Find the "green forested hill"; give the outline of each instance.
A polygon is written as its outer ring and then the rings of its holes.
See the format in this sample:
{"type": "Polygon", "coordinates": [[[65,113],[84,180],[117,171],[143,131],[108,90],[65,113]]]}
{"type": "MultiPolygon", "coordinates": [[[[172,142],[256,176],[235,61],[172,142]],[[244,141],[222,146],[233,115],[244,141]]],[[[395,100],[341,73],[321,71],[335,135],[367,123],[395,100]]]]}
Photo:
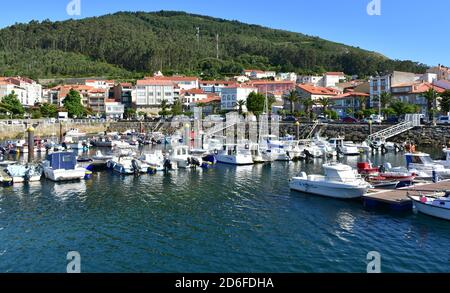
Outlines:
{"type": "Polygon", "coordinates": [[[218,77],[240,73],[243,68],[273,69],[300,72],[343,71],[348,74],[369,75],[388,70],[398,70],[420,72],[425,71],[425,65],[409,61],[391,60],[377,53],[324,40],[316,37],[215,18],[178,12],[159,11],[150,13],[140,12],[124,12],[92,18],[59,22],[44,21],[40,22],[34,21],[27,24],[17,24],[0,30],[0,75],[20,74],[38,78],[50,77],[102,75],[106,77],[133,77],[159,70],[171,73],[203,74],[209,77],[218,77]],[[216,34],[219,34],[219,60],[216,59],[216,34]],[[197,28],[200,33],[197,37],[197,28]]]}

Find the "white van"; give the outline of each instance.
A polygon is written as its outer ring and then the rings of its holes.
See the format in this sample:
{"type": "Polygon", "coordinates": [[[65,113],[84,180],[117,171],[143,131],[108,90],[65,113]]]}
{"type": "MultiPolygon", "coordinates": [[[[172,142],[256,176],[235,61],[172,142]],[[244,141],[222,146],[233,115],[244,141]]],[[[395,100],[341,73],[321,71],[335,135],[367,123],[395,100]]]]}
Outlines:
{"type": "Polygon", "coordinates": [[[440,116],[438,120],[437,119],[437,124],[450,124],[450,116],[440,116]]]}

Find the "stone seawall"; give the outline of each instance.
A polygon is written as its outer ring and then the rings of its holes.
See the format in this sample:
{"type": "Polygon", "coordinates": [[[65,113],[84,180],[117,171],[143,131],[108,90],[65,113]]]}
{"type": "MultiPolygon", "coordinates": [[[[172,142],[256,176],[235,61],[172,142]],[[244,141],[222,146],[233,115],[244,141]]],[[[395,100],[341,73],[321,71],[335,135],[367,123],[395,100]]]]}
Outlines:
{"type": "MultiPolygon", "coordinates": [[[[388,140],[398,143],[402,143],[406,141],[413,141],[416,145],[431,146],[441,146],[450,142],[450,126],[442,125],[437,126],[424,126],[416,127],[388,140]]],[[[319,131],[321,135],[329,138],[343,136],[347,141],[361,142],[367,139],[368,135],[370,134],[369,125],[353,124],[327,124],[318,126],[317,131],[319,131]]],[[[280,134],[287,134],[296,135],[296,126],[292,124],[284,124],[280,126],[280,134]]],[[[386,129],[392,125],[372,125],[372,133],[386,129]]],[[[300,125],[300,132],[306,128],[311,127],[310,124],[306,124],[300,125]]]]}
{"type": "MultiPolygon", "coordinates": [[[[94,134],[106,131],[108,127],[108,123],[100,123],[96,122],[88,123],[62,123],[62,129],[59,123],[41,123],[37,122],[32,124],[35,130],[35,137],[50,137],[54,136],[59,137],[61,128],[63,133],[71,129],[75,128],[82,132],[89,134],[94,134]]],[[[26,137],[27,126],[23,124],[18,125],[0,125],[0,140],[17,139],[26,137]]]]}

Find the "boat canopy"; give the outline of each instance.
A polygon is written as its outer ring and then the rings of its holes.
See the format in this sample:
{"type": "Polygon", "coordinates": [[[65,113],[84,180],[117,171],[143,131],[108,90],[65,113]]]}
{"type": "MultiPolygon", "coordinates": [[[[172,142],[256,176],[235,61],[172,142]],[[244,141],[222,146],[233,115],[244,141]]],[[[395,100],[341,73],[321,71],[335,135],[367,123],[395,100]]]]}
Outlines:
{"type": "Polygon", "coordinates": [[[53,153],[48,155],[47,159],[50,163],[50,166],[54,169],[60,169],[71,170],[75,169],[77,162],[75,153],[69,152],[60,152],[58,153],[53,153]]]}

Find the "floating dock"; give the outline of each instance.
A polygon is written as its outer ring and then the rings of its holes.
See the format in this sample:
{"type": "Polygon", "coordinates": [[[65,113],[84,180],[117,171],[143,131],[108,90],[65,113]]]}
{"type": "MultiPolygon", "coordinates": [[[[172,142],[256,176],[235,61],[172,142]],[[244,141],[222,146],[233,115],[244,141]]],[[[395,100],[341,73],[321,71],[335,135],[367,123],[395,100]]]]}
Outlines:
{"type": "Polygon", "coordinates": [[[420,183],[413,186],[392,190],[386,190],[374,189],[370,191],[370,192],[363,196],[364,207],[368,208],[387,207],[393,210],[404,211],[412,209],[412,201],[408,198],[407,194],[415,192],[436,192],[450,190],[450,180],[446,180],[436,183],[420,183]]]}

